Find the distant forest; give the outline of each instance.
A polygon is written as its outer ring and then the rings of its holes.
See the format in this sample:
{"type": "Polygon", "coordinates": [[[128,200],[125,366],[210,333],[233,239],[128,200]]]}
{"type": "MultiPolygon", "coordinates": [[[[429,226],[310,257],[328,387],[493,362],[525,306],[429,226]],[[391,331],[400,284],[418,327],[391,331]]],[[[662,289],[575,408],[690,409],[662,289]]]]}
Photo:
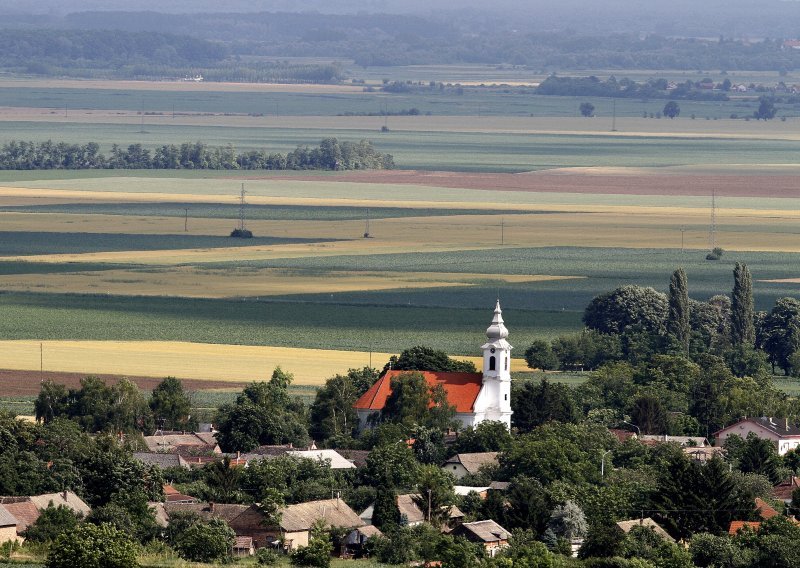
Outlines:
{"type": "Polygon", "coordinates": [[[800,69],[800,50],[784,48],[783,38],[746,41],[726,36],[681,37],[650,33],[608,33],[534,30],[497,20],[481,22],[460,18],[448,20],[410,15],[369,14],[339,15],[312,13],[266,13],[162,14],[154,12],[84,12],[61,17],[8,16],[0,24],[0,69],[31,74],[131,78],[168,78],[199,73],[211,81],[297,82],[333,83],[344,79],[339,65],[278,62],[281,58],[298,57],[351,60],[362,67],[438,64],[513,64],[538,72],[602,69],[758,70],[779,72],[800,69]]]}
{"type": "Polygon", "coordinates": [[[114,143],[108,156],[101,153],[99,144],[92,142],[81,144],[48,141],[40,143],[21,141],[12,141],[0,147],[0,170],[102,169],[198,169],[217,170],[254,169],[277,170],[337,170],[386,169],[394,167],[393,156],[376,151],[369,141],[363,140],[357,143],[345,142],[340,143],[336,138],[325,138],[318,147],[299,146],[289,154],[270,153],[265,150],[255,150],[237,154],[233,146],[211,147],[199,142],[159,146],[153,152],[139,144],[131,144],[126,149],[114,143]]]}

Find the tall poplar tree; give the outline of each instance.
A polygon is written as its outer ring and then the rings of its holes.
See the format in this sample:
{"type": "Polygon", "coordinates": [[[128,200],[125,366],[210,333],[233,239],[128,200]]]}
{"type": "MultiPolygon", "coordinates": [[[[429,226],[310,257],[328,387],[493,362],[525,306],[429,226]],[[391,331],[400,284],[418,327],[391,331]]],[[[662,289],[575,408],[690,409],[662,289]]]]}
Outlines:
{"type": "Polygon", "coordinates": [[[689,315],[689,307],[688,286],[686,274],[683,268],[679,268],[672,274],[669,291],[669,308],[667,322],[667,331],[682,345],[684,352],[688,354],[689,340],[691,331],[689,315]]]}
{"type": "Polygon", "coordinates": [[[732,343],[736,346],[742,345],[750,347],[754,346],[755,338],[754,311],[751,273],[745,264],[737,262],[734,269],[734,285],[731,306],[731,335],[732,343]]]}

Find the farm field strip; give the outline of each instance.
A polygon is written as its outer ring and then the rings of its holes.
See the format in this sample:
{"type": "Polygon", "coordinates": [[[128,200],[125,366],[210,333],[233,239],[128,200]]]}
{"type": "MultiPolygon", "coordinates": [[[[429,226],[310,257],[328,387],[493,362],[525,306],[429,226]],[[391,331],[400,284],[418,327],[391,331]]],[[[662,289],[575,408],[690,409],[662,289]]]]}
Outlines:
{"type": "Polygon", "coordinates": [[[363,93],[363,87],[347,85],[323,84],[242,83],[218,82],[172,81],[103,80],[83,79],[11,79],[5,78],[0,81],[0,88],[72,89],[133,90],[195,92],[279,92],[344,93],[354,92],[363,93]]]}
{"type": "MultiPolygon", "coordinates": [[[[232,345],[221,345],[158,341],[0,341],[0,368],[36,371],[40,370],[40,348],[44,370],[91,374],[130,375],[142,377],[174,377],[198,380],[239,382],[267,379],[276,365],[293,374],[297,385],[321,385],[329,377],[337,373],[345,373],[347,369],[369,366],[370,354],[366,352],[232,345]]],[[[382,367],[392,354],[376,352],[371,354],[373,366],[382,367]]],[[[512,370],[525,370],[524,360],[512,359],[512,370]]],[[[480,363],[480,357],[458,357],[480,363]]]]}
{"type": "Polygon", "coordinates": [[[264,297],[297,294],[306,294],[486,285],[491,283],[514,284],[573,279],[577,276],[525,275],[500,275],[430,272],[359,272],[327,271],[321,275],[318,271],[290,269],[200,269],[193,267],[171,267],[158,270],[151,267],[145,269],[117,270],[104,271],[100,274],[93,272],[21,275],[0,275],[0,289],[6,291],[29,292],[54,292],[60,294],[103,294],[142,296],[173,296],[203,298],[264,297]]]}

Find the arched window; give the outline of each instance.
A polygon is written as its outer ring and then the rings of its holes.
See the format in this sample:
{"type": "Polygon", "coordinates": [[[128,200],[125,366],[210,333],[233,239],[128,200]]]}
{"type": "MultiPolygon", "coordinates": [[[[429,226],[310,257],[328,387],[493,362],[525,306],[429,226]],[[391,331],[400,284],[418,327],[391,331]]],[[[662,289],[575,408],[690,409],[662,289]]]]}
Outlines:
{"type": "Polygon", "coordinates": [[[489,360],[489,370],[492,371],[496,370],[496,360],[495,356],[491,356],[489,360]]]}
{"type": "Polygon", "coordinates": [[[504,370],[508,370],[508,357],[505,357],[504,360],[504,370]]]}

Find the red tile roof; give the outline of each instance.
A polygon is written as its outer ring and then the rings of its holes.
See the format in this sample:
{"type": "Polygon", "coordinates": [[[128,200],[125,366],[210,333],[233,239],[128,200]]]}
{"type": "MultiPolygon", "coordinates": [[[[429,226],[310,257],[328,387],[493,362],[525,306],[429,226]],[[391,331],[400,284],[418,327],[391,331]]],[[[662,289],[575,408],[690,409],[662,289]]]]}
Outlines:
{"type": "MultiPolygon", "coordinates": [[[[429,386],[442,385],[447,394],[448,402],[455,406],[457,413],[468,413],[473,411],[473,407],[482,386],[482,373],[438,372],[421,372],[429,386]]],[[[382,377],[354,404],[354,408],[360,410],[371,410],[378,411],[383,409],[387,399],[391,393],[391,379],[405,373],[409,373],[414,371],[403,371],[393,370],[388,372],[382,377]]]]}
{"type": "Polygon", "coordinates": [[[780,516],[780,513],[767,503],[761,499],[757,497],[755,500],[755,505],[758,513],[761,518],[765,520],[769,519],[776,516],[780,516]]]}
{"type": "Polygon", "coordinates": [[[761,523],[752,521],[732,521],[730,524],[729,531],[728,531],[730,535],[735,535],[741,530],[746,527],[748,527],[756,531],[759,529],[761,523]]]}
{"type": "Polygon", "coordinates": [[[21,534],[40,517],[40,512],[34,503],[27,499],[17,502],[7,503],[3,503],[3,507],[17,520],[17,534],[21,534]]]}
{"type": "Polygon", "coordinates": [[[786,479],[774,487],[772,491],[772,498],[778,500],[788,501],[792,500],[792,493],[795,489],[800,487],[800,478],[793,475],[791,477],[786,479]]]}

